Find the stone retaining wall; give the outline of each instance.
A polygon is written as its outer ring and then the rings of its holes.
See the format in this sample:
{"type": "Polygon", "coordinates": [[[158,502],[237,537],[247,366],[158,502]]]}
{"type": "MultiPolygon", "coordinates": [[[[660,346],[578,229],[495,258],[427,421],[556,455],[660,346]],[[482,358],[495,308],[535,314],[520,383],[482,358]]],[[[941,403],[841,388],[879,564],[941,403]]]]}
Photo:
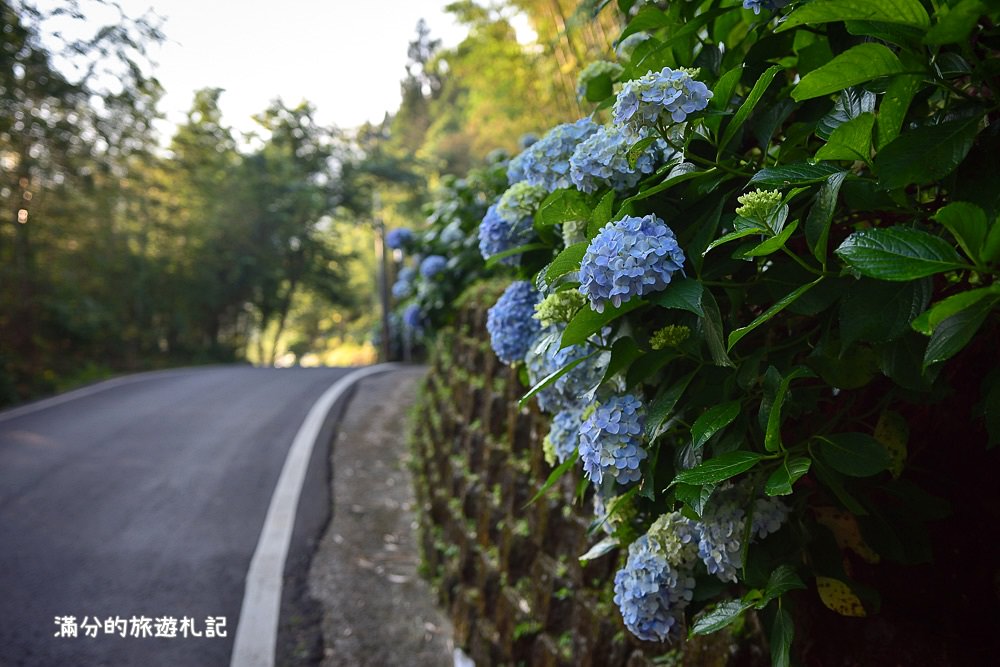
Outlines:
{"type": "Polygon", "coordinates": [[[719,646],[714,658],[706,659],[705,646],[687,647],[686,656],[669,646],[640,642],[626,632],[612,599],[613,576],[619,564],[618,550],[581,566],[578,557],[600,538],[587,532],[593,516],[590,504],[573,503],[580,479],[579,471],[564,476],[544,497],[528,504],[553,469],[544,461],[541,444],[550,422],[534,405],[519,409],[516,403],[525,390],[514,369],[499,362],[491,350],[485,330],[486,307],[495,299],[487,291],[470,297],[454,328],[440,335],[414,419],[414,444],[418,500],[422,504],[421,539],[427,575],[433,580],[455,627],[455,640],[479,665],[570,665],[610,667],[661,664],[725,664],[729,646],[719,646]],[[695,663],[690,662],[696,652],[703,656],[695,663]]]}

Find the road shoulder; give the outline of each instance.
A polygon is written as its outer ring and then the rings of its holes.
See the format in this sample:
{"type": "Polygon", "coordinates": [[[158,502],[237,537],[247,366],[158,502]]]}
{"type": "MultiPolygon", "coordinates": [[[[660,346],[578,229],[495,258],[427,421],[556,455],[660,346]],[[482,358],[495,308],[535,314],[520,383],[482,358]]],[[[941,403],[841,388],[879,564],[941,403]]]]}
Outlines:
{"type": "Polygon", "coordinates": [[[406,436],[407,417],[426,368],[406,367],[361,380],[344,414],[333,443],[331,455],[333,514],[312,561],[308,579],[308,594],[321,605],[324,643],[323,666],[386,665],[438,666],[452,662],[451,625],[436,604],[433,592],[418,573],[419,559],[416,531],[416,509],[406,436]]]}

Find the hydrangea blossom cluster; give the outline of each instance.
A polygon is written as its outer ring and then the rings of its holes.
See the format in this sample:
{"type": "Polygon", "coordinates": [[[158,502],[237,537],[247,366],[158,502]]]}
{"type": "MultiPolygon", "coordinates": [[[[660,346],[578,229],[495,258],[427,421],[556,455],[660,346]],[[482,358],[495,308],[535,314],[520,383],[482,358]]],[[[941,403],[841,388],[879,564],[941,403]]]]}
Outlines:
{"type": "Polygon", "coordinates": [[[658,72],[649,72],[638,79],[625,82],[617,97],[612,110],[613,121],[616,125],[625,126],[637,133],[644,127],[654,127],[661,122],[666,125],[684,122],[689,114],[705,109],[713,94],[704,83],[694,79],[688,70],[665,68],[658,72]]]}
{"type": "Polygon", "coordinates": [[[523,228],[531,229],[533,217],[541,203],[545,198],[547,193],[540,187],[521,181],[508,188],[501,196],[496,205],[496,214],[508,223],[515,230],[523,228]]]}
{"type": "MultiPolygon", "coordinates": [[[[538,406],[544,412],[554,413],[578,405],[583,395],[599,383],[605,372],[594,356],[578,364],[536,394],[538,406]]],[[[529,379],[533,384],[570,363],[584,357],[593,352],[589,345],[583,344],[573,345],[560,349],[561,329],[553,327],[542,332],[530,347],[525,357],[529,379]]]]}
{"type": "Polygon", "coordinates": [[[411,230],[407,228],[396,228],[387,232],[385,241],[387,246],[392,249],[403,249],[409,246],[412,242],[414,238],[411,230]]]}
{"type": "Polygon", "coordinates": [[[670,150],[661,138],[646,148],[632,167],[629,163],[628,154],[630,148],[637,140],[647,138],[651,132],[649,128],[643,128],[637,137],[622,127],[606,124],[578,144],[570,159],[570,178],[577,189],[589,193],[609,186],[619,191],[633,188],[643,176],[654,172],[661,160],[670,150]]]}
{"type": "Polygon", "coordinates": [[[569,159],[578,144],[584,139],[597,131],[599,126],[587,117],[572,123],[561,124],[549,131],[546,135],[523,152],[519,158],[519,167],[523,172],[525,182],[543,188],[545,192],[551,192],[557,189],[571,187],[569,159]]]}
{"type": "Polygon", "coordinates": [[[759,15],[762,9],[770,10],[773,11],[785,7],[791,0],[743,0],[743,9],[750,9],[757,15],[759,15]]]}
{"type": "Polygon", "coordinates": [[[431,279],[440,273],[446,268],[447,262],[445,257],[438,255],[429,255],[421,261],[419,269],[421,276],[427,279],[431,279]]]}
{"type": "Polygon", "coordinates": [[[536,307],[536,311],[533,317],[539,321],[543,327],[547,327],[559,324],[565,324],[585,305],[586,299],[579,291],[568,289],[549,293],[536,307]]]}
{"type": "MultiPolygon", "coordinates": [[[[530,224],[521,225],[516,228],[498,214],[496,204],[488,208],[479,228],[479,249],[483,258],[488,259],[492,256],[527,243],[533,238],[534,232],[530,224]]],[[[515,256],[507,256],[499,262],[510,265],[516,265],[520,259],[515,256]]]]}
{"type": "Polygon", "coordinates": [[[789,507],[777,497],[757,498],[754,503],[754,508],[751,521],[751,536],[762,539],[779,530],[786,520],[790,511],[789,507]]]}
{"type": "Polygon", "coordinates": [[[585,475],[596,484],[601,484],[605,476],[611,477],[620,484],[627,484],[642,479],[638,464],[648,456],[641,444],[645,417],[642,404],[634,395],[627,394],[613,397],[595,409],[581,427],[579,448],[585,475]]]}
{"type": "Polygon", "coordinates": [[[622,73],[624,69],[620,64],[611,61],[603,60],[599,60],[590,63],[582,70],[578,76],[577,83],[577,91],[578,97],[582,98],[586,97],[587,87],[592,80],[602,76],[607,76],[613,81],[617,79],[622,73]]]}
{"type": "Polygon", "coordinates": [[[526,281],[516,281],[507,288],[493,307],[487,311],[487,329],[489,333],[492,347],[498,358],[505,363],[512,363],[522,360],[540,329],[540,325],[532,316],[535,305],[540,300],[540,294],[526,281]]]}
{"type": "Polygon", "coordinates": [[[407,327],[414,330],[422,329],[424,317],[420,307],[416,304],[409,304],[405,309],[403,313],[403,321],[406,326],[407,327]]]}
{"type": "Polygon", "coordinates": [[[655,520],[646,533],[656,542],[664,553],[669,563],[675,566],[689,569],[697,561],[699,533],[695,523],[676,511],[661,515],[655,520]]]}
{"type": "Polygon", "coordinates": [[[579,432],[582,421],[582,407],[572,407],[556,413],[553,418],[550,431],[546,438],[546,445],[551,448],[555,458],[560,463],[564,462],[567,458],[573,455],[577,448],[579,439],[579,432]]]}
{"type": "Polygon", "coordinates": [[[734,497],[723,497],[721,502],[711,504],[705,511],[700,522],[696,523],[699,535],[698,548],[698,555],[704,563],[709,574],[715,575],[723,581],[738,582],[738,571],[742,566],[741,556],[745,517],[744,511],[734,497]]]}
{"type": "Polygon", "coordinates": [[[399,271],[395,282],[392,287],[392,296],[397,299],[402,299],[411,295],[413,290],[413,281],[417,272],[411,267],[402,267],[399,271]]]}
{"type": "Polygon", "coordinates": [[[606,225],[590,243],[582,260],[580,274],[580,290],[589,300],[594,311],[603,312],[605,305],[609,303],[616,307],[636,296],[640,296],[664,289],[670,281],[673,273],[682,268],[685,258],[672,230],[654,213],[641,218],[628,216],[606,225]]]}
{"type": "Polygon", "coordinates": [[[629,545],[627,564],[615,575],[614,600],[621,611],[626,627],[639,638],[648,641],[663,641],[680,633],[681,614],[693,597],[694,580],[688,571],[678,569],[670,564],[665,553],[655,541],[645,534],[629,545]]]}

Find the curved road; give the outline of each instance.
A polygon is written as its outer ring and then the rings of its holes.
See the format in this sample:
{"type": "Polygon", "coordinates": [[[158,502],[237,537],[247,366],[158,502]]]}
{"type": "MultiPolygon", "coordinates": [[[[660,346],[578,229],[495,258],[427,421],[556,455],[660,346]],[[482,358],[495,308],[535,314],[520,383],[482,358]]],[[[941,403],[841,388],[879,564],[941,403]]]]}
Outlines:
{"type": "MultiPolygon", "coordinates": [[[[228,665],[242,600],[244,581],[284,459],[295,434],[315,400],[349,369],[258,369],[247,367],[213,367],[136,375],[24,409],[0,413],[0,666],[228,665]],[[183,618],[192,619],[197,637],[182,637],[183,618]],[[215,637],[207,637],[211,617],[219,628],[215,637]],[[77,637],[56,637],[74,625],[77,637]],[[69,628],[56,617],[75,617],[69,628]],[[170,619],[176,619],[172,638],[170,619]]],[[[326,478],[325,470],[306,484],[326,478]]]]}

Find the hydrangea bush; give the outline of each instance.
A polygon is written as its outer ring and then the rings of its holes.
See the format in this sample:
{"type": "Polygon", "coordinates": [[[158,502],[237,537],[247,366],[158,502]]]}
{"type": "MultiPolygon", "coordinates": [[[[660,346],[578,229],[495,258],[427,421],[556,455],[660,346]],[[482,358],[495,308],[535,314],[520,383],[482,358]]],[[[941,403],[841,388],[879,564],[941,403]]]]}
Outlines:
{"type": "MultiPolygon", "coordinates": [[[[672,641],[721,630],[757,613],[776,666],[823,638],[795,641],[802,617],[820,625],[879,613],[881,594],[895,596],[893,608],[905,607],[899,585],[880,587],[879,572],[950,557],[956,577],[989,570],[978,531],[1000,538],[993,526],[949,531],[945,550],[936,523],[949,509],[928,490],[949,489],[942,472],[960,460],[963,479],[993,489],[1000,435],[1000,374],[995,343],[1000,299],[1000,188],[995,177],[1000,135],[1000,8],[973,0],[776,1],[636,3],[602,3],[623,16],[618,66],[594,65],[581,80],[583,100],[594,105],[594,116],[554,128],[510,162],[508,191],[542,193],[520,220],[533,235],[515,267],[517,300],[507,295],[490,312],[494,348],[505,363],[525,363],[531,390],[524,396],[555,417],[546,445],[557,465],[546,488],[573,467],[589,482],[602,521],[622,549],[613,595],[627,629],[644,641],[672,641]]],[[[950,599],[947,578],[921,583],[943,610],[950,599]]],[[[953,492],[953,511],[974,516],[976,492],[953,492]]],[[[966,578],[966,593],[989,605],[974,580],[966,578]]],[[[497,237],[485,219],[478,239],[497,237]]]]}

